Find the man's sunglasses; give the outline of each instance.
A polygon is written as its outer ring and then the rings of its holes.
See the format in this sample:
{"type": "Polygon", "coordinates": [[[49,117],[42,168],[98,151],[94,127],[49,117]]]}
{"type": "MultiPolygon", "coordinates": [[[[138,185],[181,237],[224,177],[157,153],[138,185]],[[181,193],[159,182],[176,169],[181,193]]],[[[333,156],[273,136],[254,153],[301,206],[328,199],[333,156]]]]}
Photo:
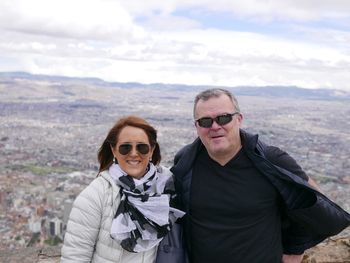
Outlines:
{"type": "Polygon", "coordinates": [[[205,117],[195,120],[196,124],[197,122],[199,126],[204,128],[208,128],[212,127],[214,121],[219,125],[221,126],[227,124],[232,121],[234,115],[239,114],[239,112],[235,112],[230,114],[225,114],[217,116],[214,118],[209,117],[205,117]]]}
{"type": "MultiPolygon", "coordinates": [[[[126,144],[121,144],[118,149],[120,154],[125,155],[129,154],[131,151],[133,147],[133,145],[128,143],[124,143],[126,144]]],[[[150,146],[148,144],[142,143],[138,143],[140,144],[136,144],[136,149],[139,153],[144,155],[149,153],[150,149],[150,146]]]]}

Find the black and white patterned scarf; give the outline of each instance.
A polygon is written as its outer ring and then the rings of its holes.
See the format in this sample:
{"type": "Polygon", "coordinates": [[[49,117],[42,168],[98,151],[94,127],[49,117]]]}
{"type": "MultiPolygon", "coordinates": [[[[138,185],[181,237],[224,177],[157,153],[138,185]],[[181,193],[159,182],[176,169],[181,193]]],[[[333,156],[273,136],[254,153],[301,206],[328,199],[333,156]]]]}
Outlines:
{"type": "Polygon", "coordinates": [[[111,237],[117,241],[126,250],[132,252],[139,252],[146,251],[156,246],[169,231],[176,219],[182,217],[185,213],[175,208],[171,207],[175,192],[172,174],[167,170],[161,167],[155,167],[151,162],[148,168],[148,172],[140,179],[135,179],[124,172],[118,164],[113,164],[109,169],[110,174],[118,186],[120,186],[121,200],[112,223],[111,230],[111,237]]]}

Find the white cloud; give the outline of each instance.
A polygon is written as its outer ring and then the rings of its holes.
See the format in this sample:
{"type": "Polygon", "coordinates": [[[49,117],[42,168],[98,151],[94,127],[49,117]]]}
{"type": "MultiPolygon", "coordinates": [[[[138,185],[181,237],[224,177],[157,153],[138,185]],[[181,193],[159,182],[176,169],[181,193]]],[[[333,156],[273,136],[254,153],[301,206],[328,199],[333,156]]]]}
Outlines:
{"type": "Polygon", "coordinates": [[[153,16],[146,20],[144,26],[147,28],[154,30],[164,30],[171,31],[186,30],[190,29],[199,28],[200,27],[200,23],[192,19],[177,16],[169,15],[161,15],[157,16],[153,16]]]}
{"type": "Polygon", "coordinates": [[[350,17],[345,14],[350,11],[348,1],[278,1],[186,0],[168,1],[152,0],[146,1],[132,0],[124,1],[102,0],[30,0],[2,0],[0,4],[0,71],[22,70],[34,73],[79,76],[98,77],[112,81],[135,81],[147,83],[157,82],[214,85],[299,85],[307,88],[324,87],[350,89],[350,45],[350,33],[343,24],[342,29],[313,27],[300,21],[314,20],[333,19],[334,24],[341,24],[350,17]],[[238,32],[216,28],[206,29],[200,22],[173,12],[185,9],[190,12],[194,10],[209,12],[229,12],[243,20],[248,19],[265,23],[277,20],[298,21],[296,25],[291,22],[284,35],[250,32],[238,32]]]}
{"type": "Polygon", "coordinates": [[[97,0],[76,0],[72,1],[68,0],[53,1],[43,0],[5,0],[0,2],[0,26],[5,29],[18,31],[26,33],[47,35],[63,37],[91,39],[105,39],[122,40],[126,38],[138,37],[143,34],[143,30],[134,24],[132,18],[127,11],[122,8],[118,2],[105,0],[101,1],[97,0]]]}

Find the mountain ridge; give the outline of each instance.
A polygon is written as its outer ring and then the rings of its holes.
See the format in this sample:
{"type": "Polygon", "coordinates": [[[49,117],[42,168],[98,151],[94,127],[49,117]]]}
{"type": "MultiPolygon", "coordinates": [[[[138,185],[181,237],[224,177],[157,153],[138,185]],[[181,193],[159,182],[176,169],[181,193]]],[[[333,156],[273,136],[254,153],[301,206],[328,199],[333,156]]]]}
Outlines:
{"type": "Polygon", "coordinates": [[[27,72],[16,71],[12,72],[0,72],[0,84],[3,81],[1,79],[6,80],[21,79],[55,81],[60,82],[87,83],[99,86],[125,88],[131,89],[132,88],[143,88],[147,89],[152,88],[182,91],[198,91],[210,88],[219,87],[231,90],[235,95],[242,96],[252,96],[298,98],[316,100],[350,100],[350,91],[334,89],[327,89],[323,88],[317,89],[310,89],[294,86],[285,86],[281,85],[271,86],[224,86],[202,85],[171,84],[163,83],[156,83],[146,84],[135,82],[110,82],[99,78],[91,77],[73,77],[53,75],[33,74],[27,72]]]}

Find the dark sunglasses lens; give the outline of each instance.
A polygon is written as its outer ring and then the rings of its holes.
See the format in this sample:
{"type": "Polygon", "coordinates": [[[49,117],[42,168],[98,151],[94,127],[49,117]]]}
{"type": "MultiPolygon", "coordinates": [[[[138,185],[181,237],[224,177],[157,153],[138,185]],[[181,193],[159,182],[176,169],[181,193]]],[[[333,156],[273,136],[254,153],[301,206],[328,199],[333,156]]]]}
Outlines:
{"type": "Polygon", "coordinates": [[[137,144],[137,145],[136,147],[138,152],[142,154],[146,154],[149,153],[150,148],[149,145],[145,144],[137,144]]]}
{"type": "Polygon", "coordinates": [[[216,122],[220,125],[224,125],[228,123],[232,120],[232,116],[230,115],[220,115],[222,116],[217,116],[215,120],[216,120],[216,122]]]}
{"type": "MultiPolygon", "coordinates": [[[[130,144],[123,144],[119,146],[119,152],[120,154],[125,155],[129,154],[132,149],[133,146],[130,144]]],[[[138,144],[136,145],[136,149],[139,153],[143,154],[147,154],[148,153],[150,149],[149,145],[145,144],[138,144]]]]}
{"type": "Polygon", "coordinates": [[[123,144],[119,146],[119,153],[123,155],[127,155],[131,150],[132,149],[132,145],[128,144],[123,144]]]}
{"type": "Polygon", "coordinates": [[[213,123],[213,119],[209,118],[202,118],[198,120],[198,123],[200,127],[207,128],[211,127],[213,123]]]}

